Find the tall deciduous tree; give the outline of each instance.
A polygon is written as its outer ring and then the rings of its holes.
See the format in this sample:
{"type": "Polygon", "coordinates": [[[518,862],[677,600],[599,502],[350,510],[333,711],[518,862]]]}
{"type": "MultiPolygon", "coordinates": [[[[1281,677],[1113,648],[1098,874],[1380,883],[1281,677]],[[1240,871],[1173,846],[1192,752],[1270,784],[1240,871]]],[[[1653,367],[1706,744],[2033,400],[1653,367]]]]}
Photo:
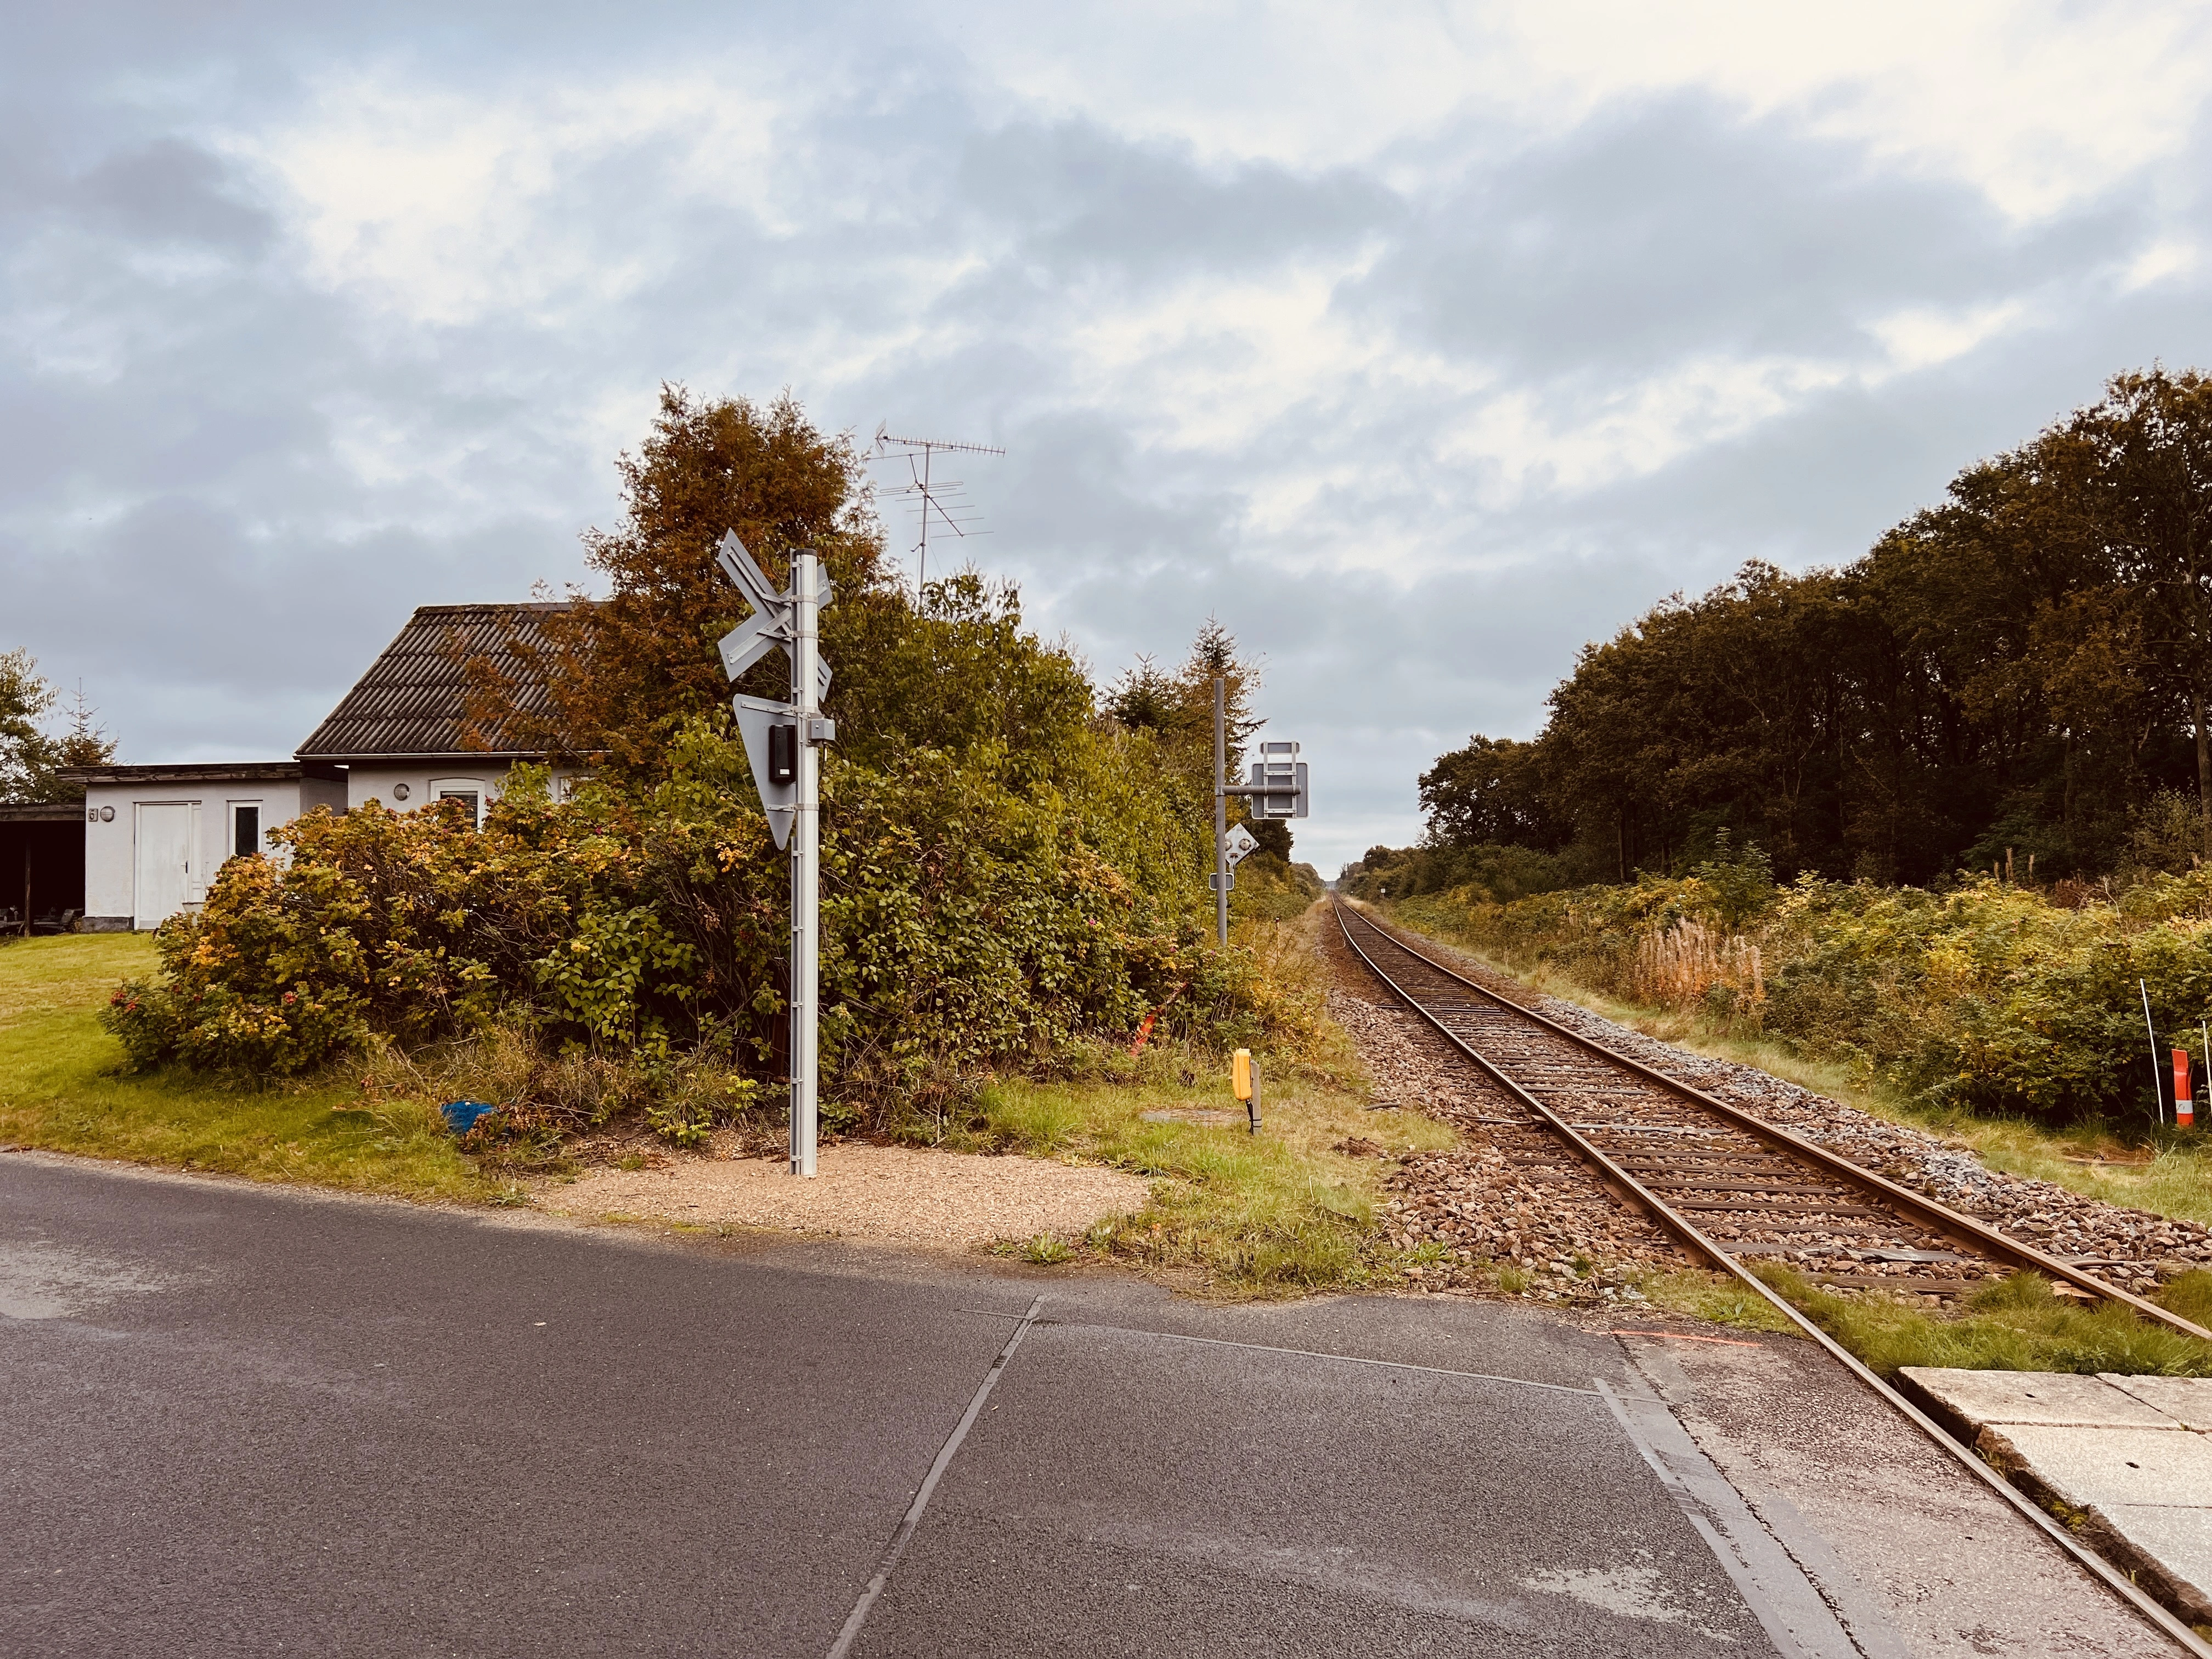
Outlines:
{"type": "MultiPolygon", "coordinates": [[[[822,615],[823,647],[835,674],[825,707],[840,725],[839,752],[870,763],[921,749],[989,760],[989,769],[1016,787],[1042,780],[1095,711],[1089,678],[1071,651],[1025,632],[1017,590],[964,569],[910,594],[887,569],[860,458],[848,441],[820,433],[788,395],[764,406],[741,398],[708,402],[669,386],[646,442],[618,462],[628,512],[618,529],[586,535],[589,562],[610,580],[605,598],[572,593],[570,608],[545,619],[550,647],[532,659],[521,643],[469,662],[471,725],[481,747],[535,749],[628,774],[652,775],[665,766],[672,734],[702,714],[726,721],[729,696],[715,641],[745,615],[745,603],[716,566],[715,550],[725,532],[734,529],[773,581],[787,581],[791,552],[810,547],[823,556],[836,600],[822,615]],[[533,708],[522,690],[534,681],[547,686],[547,705],[533,708]]],[[[779,698],[788,691],[788,663],[774,653],[749,675],[744,690],[779,698]]]]}
{"type": "MultiPolygon", "coordinates": [[[[865,623],[864,611],[890,599],[860,457],[848,439],[822,434],[787,394],[764,406],[743,398],[701,401],[680,386],[664,386],[653,428],[641,448],[619,459],[626,514],[617,528],[586,533],[587,562],[609,580],[611,592],[593,601],[572,590],[572,608],[548,620],[554,661],[526,663],[491,654],[471,662],[471,720],[485,744],[531,747],[629,769],[651,770],[660,763],[670,734],[686,720],[726,705],[728,696],[714,642],[745,615],[745,604],[715,565],[715,545],[733,529],[773,580],[786,581],[792,551],[810,547],[822,556],[837,600],[823,619],[824,644],[833,655],[839,632],[865,623]],[[550,710],[533,714],[516,695],[518,685],[535,678],[550,685],[550,710]]],[[[762,692],[781,692],[787,672],[779,659],[756,670],[762,692]]]]}
{"type": "Polygon", "coordinates": [[[1476,733],[1466,748],[1446,754],[1419,779],[1420,800],[1427,815],[1430,839],[1438,846],[1522,845],[1547,849],[1559,842],[1559,827],[1546,802],[1537,744],[1509,738],[1495,739],[1476,733]]]}
{"type": "Polygon", "coordinates": [[[2115,377],[2101,401],[2076,417],[2070,429],[2095,453],[2095,521],[2109,541],[2121,579],[2136,587],[2146,601],[2153,647],[2188,706],[2194,740],[2197,790],[2205,854],[2212,856],[2212,738],[2206,726],[2207,680],[2212,678],[2212,381],[2192,371],[2174,374],[2157,369],[2115,377]]]}

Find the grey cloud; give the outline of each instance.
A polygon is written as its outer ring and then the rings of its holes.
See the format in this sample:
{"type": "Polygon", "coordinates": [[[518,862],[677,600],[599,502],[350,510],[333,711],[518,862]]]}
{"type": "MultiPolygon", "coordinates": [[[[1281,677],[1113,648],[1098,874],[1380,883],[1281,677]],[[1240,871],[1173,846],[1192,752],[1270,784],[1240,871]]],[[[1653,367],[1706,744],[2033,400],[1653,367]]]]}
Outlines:
{"type": "Polygon", "coordinates": [[[976,136],[964,146],[957,182],[958,199],[971,213],[1008,229],[1021,262],[1055,283],[1100,272],[1142,279],[1269,267],[1314,250],[1339,248],[1392,224],[1403,211],[1397,196],[1372,176],[1339,167],[1308,178],[1273,164],[1202,167],[1187,145],[1133,142],[1083,121],[1043,125],[1024,121],[976,136]]]}
{"type": "Polygon", "coordinates": [[[1867,325],[1898,305],[1960,306],[2012,293],[2142,233],[2142,214],[2124,199],[2027,231],[2015,230],[1975,191],[1875,167],[1859,147],[1793,133],[1778,118],[1749,123],[1701,98],[1681,97],[1601,115],[1559,138],[1504,157],[1480,155],[1449,189],[1422,204],[1421,224],[1343,297],[1347,307],[1390,316],[1413,337],[1552,380],[1580,369],[1607,374],[1697,351],[1865,356],[1867,325]]]}
{"type": "Polygon", "coordinates": [[[2121,366],[2212,359],[2201,276],[2121,295],[2111,268],[2158,233],[2204,238],[2204,149],[2075,213],[2022,230],[1965,189],[1906,176],[1856,149],[1687,99],[1607,108],[1565,136],[1533,145],[1475,115],[1370,168],[1212,165],[1181,146],[1024,104],[1013,118],[930,23],[845,12],[528,13],[318,15],[284,8],[124,27],[47,21],[43,76],[18,69],[0,129],[3,302],[52,334],[0,356],[0,647],[22,642],[102,705],[133,758],[287,751],[416,603],[514,596],[580,574],[574,531],[616,510],[599,410],[634,406],[639,438],[659,380],[763,396],[789,384],[823,423],[870,432],[877,419],[1009,448],[963,466],[993,536],[961,550],[1021,578],[1037,626],[1069,630],[1103,676],[1143,650],[1175,660],[1210,612],[1267,659],[1270,732],[1307,742],[1323,806],[1300,836],[1324,864],[1417,832],[1414,777],[1472,729],[1525,736],[1580,643],[1610,633],[1672,588],[1699,589],[1755,555],[1792,564],[1850,558],[1975,456],[2019,441],[2121,366]],[[319,72],[373,60],[465,95],[527,72],[609,76],[758,45],[807,64],[809,95],[778,116],[763,215],[696,193],[685,144],[663,136],[623,143],[559,175],[532,210],[568,260],[636,276],[622,300],[565,290],[460,325],[416,325],[295,269],[280,202],[225,166],[207,134],[260,131],[297,114],[319,72]],[[1953,308],[2025,296],[2043,321],[1929,370],[1832,390],[1647,472],[1571,492],[1450,459],[1437,440],[1492,395],[1521,392],[1565,424],[1636,376],[1731,352],[1804,353],[1871,365],[1867,323],[1902,306],[1953,308]],[[1176,441],[1173,401],[1248,367],[1240,339],[1196,334],[1140,392],[1078,382],[1066,343],[1093,308],[1373,252],[1380,256],[1335,301],[1380,355],[1200,445],[1176,441]],[[1288,527],[1266,526],[1255,504],[1281,479],[1333,479],[1288,527]],[[1405,556],[1385,574],[1294,571],[1352,548],[1405,556]],[[154,64],[167,102],[118,100],[112,88],[154,64]],[[389,446],[397,473],[355,464],[361,444],[389,446]],[[1444,374],[1393,377],[1400,358],[1442,364],[1444,374]]]}
{"type": "Polygon", "coordinates": [[[162,139],[106,159],[76,180],[72,195],[111,221],[123,234],[150,240],[179,240],[253,249],[266,242],[273,227],[267,211],[240,198],[230,166],[200,147],[174,137],[162,139]]]}

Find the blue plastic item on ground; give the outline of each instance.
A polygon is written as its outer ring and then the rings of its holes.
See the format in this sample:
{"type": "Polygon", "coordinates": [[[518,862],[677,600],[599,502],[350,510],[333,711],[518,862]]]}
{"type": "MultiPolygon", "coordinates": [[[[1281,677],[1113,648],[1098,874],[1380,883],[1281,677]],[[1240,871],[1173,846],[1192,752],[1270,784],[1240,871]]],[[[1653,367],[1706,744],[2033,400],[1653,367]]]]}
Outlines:
{"type": "Polygon", "coordinates": [[[457,1135],[467,1133],[481,1117],[497,1109],[495,1106],[471,1101],[453,1101],[443,1104],[440,1109],[450,1130],[457,1135]]]}

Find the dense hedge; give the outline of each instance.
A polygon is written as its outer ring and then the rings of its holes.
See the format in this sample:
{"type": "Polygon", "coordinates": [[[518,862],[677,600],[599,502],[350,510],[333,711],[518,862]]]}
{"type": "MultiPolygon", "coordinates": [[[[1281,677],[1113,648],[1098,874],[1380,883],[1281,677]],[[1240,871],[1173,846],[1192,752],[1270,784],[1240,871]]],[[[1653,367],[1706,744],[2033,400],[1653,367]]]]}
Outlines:
{"type": "MultiPolygon", "coordinates": [[[[313,1069],[384,1037],[410,1046],[519,1022],[551,1044],[658,1055],[712,1049],[753,1077],[780,1076],[788,866],[769,842],[737,744],[700,721],[676,743],[666,781],[647,790],[596,785],[557,805],[526,776],[492,808],[481,830],[457,811],[317,812],[280,831],[281,857],[235,859],[222,868],[202,910],[166,922],[157,938],[163,975],[119,988],[105,1018],[135,1061],[283,1075],[313,1069]]],[[[830,757],[824,774],[824,1088],[884,1098],[930,1073],[1052,1054],[1073,1040],[1123,1034],[1165,1005],[1167,1029],[1248,1042],[1297,1018],[1240,953],[1212,950],[1205,934],[1204,839],[1192,816],[1150,785],[1146,736],[1098,729],[1063,756],[1057,782],[1012,787],[984,753],[909,750],[880,769],[830,757]]]]}
{"type": "Polygon", "coordinates": [[[2202,1063],[2202,1022],[2212,1010],[2212,870],[2144,877],[2114,896],[2065,884],[2055,892],[1982,877],[1943,891],[1803,879],[1778,890],[1740,866],[1723,866],[1702,876],[1574,890],[1496,905],[1462,891],[1420,897],[1394,908],[1408,921],[1527,966],[1548,963],[1595,989],[1636,1001],[1695,1001],[1712,1018],[1778,1036],[1806,1055],[1848,1060],[1911,1095],[1982,1111],[2022,1112],[2058,1121],[2099,1114],[2148,1123],[2154,1110],[2151,1055],[2138,980],[2147,985],[2161,1048],[2188,1047],[2202,1063]]]}

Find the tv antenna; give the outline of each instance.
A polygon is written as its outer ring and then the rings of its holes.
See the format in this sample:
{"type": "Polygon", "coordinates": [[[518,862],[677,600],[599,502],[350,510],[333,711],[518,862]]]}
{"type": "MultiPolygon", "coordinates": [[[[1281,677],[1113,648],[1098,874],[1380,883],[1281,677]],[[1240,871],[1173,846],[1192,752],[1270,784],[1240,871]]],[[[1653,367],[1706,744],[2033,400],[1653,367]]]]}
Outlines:
{"type": "Polygon", "coordinates": [[[878,458],[906,460],[909,470],[909,483],[884,490],[884,496],[908,498],[919,519],[917,553],[917,598],[926,583],[927,548],[933,520],[941,535],[947,531],[960,538],[990,533],[975,527],[981,515],[966,496],[961,480],[935,478],[933,474],[933,456],[939,452],[1004,456],[1005,449],[976,444],[889,434],[887,421],[878,424],[872,443],[878,458]]]}

